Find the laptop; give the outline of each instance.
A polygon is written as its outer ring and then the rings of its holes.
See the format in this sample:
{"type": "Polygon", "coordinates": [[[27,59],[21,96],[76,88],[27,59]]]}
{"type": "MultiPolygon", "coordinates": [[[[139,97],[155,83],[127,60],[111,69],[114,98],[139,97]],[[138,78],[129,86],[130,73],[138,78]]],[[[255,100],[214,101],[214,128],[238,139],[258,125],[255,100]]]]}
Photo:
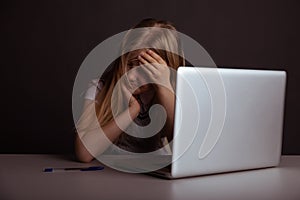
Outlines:
{"type": "Polygon", "coordinates": [[[176,178],[246,170],[252,169],[272,167],[277,166],[280,161],[282,144],[286,75],[286,71],[215,68],[193,67],[179,67],[177,74],[176,95],[174,127],[174,137],[171,145],[172,151],[171,160],[171,164],[164,168],[151,172],[154,175],[171,179],[176,178]]]}
{"type": "Polygon", "coordinates": [[[286,75],[286,71],[218,68],[192,67],[178,67],[176,83],[176,95],[173,140],[168,144],[172,153],[168,155],[138,154],[134,155],[102,156],[101,160],[119,170],[134,173],[144,173],[170,179],[211,174],[278,166],[280,160],[282,144],[286,75]]]}

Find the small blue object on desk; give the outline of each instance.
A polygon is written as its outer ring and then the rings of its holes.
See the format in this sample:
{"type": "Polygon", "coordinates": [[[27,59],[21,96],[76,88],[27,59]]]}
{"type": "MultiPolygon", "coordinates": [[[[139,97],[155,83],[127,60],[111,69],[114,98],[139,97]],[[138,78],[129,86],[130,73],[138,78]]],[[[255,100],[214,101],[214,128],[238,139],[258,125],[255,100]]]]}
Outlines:
{"type": "Polygon", "coordinates": [[[105,168],[102,166],[92,166],[90,167],[83,167],[79,168],[81,167],[73,168],[44,168],[43,172],[48,172],[63,171],[95,171],[102,170],[105,168]]]}

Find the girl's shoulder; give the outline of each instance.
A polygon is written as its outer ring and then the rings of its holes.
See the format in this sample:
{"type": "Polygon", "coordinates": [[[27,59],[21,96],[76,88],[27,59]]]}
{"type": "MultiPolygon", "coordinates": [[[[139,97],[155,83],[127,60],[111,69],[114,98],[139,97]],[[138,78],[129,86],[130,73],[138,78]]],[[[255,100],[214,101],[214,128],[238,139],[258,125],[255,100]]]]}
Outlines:
{"type": "Polygon", "coordinates": [[[94,80],[91,80],[85,93],[85,94],[84,98],[86,99],[95,100],[96,94],[103,88],[104,82],[102,80],[96,79],[92,79],[94,80]]]}

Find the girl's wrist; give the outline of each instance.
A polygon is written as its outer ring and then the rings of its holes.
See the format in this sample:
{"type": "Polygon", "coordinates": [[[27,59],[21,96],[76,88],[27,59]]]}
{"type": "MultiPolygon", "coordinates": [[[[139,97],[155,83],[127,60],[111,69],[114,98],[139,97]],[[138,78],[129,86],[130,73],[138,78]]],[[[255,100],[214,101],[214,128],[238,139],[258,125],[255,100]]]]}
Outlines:
{"type": "Polygon", "coordinates": [[[163,95],[167,93],[174,93],[173,87],[172,86],[170,82],[169,84],[161,85],[157,85],[156,88],[158,95],[163,95]]]}
{"type": "Polygon", "coordinates": [[[128,109],[128,110],[130,114],[130,116],[132,119],[133,120],[139,115],[140,109],[138,106],[130,106],[128,109]]]}

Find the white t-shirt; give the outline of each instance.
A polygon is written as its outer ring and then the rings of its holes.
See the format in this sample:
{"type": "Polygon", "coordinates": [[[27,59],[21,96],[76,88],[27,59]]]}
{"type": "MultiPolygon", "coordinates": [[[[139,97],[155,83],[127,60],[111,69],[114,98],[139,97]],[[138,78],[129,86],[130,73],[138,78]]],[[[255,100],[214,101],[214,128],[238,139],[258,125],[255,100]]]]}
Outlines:
{"type": "MultiPolygon", "coordinates": [[[[156,151],[157,154],[171,154],[170,148],[168,144],[166,144],[166,138],[161,138],[160,135],[162,134],[157,134],[151,137],[146,138],[134,137],[125,133],[122,133],[119,139],[115,143],[115,145],[111,145],[105,153],[109,154],[113,153],[122,154],[127,153],[127,151],[137,153],[143,153],[156,151]]],[[[141,105],[141,111],[138,117],[133,121],[140,126],[144,126],[150,123],[150,118],[148,112],[152,104],[149,99],[149,95],[143,95],[138,100],[141,105]],[[148,104],[144,104],[143,102],[148,102],[148,104]]],[[[95,100],[96,96],[101,90],[103,87],[103,82],[95,79],[90,82],[88,89],[85,94],[85,99],[95,100]]],[[[142,135],[143,133],[138,129],[132,131],[135,131],[134,135],[142,135]]],[[[152,97],[155,94],[153,93],[152,97]]]]}
{"type": "Polygon", "coordinates": [[[92,80],[89,84],[88,88],[85,94],[85,99],[94,100],[95,100],[97,93],[102,89],[103,85],[101,81],[100,81],[98,85],[98,81],[99,80],[95,79],[93,80],[92,80]]]}

